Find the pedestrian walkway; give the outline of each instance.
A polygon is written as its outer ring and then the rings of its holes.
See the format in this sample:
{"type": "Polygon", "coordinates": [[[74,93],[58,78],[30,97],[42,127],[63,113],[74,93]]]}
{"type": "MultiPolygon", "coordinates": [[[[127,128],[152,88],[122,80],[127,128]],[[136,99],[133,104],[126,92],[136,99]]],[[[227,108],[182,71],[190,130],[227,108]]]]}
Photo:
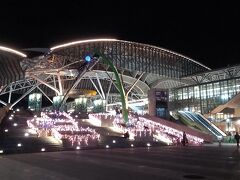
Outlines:
{"type": "Polygon", "coordinates": [[[126,180],[134,179],[143,180],[147,179],[154,180],[164,179],[173,180],[198,179],[221,180],[237,180],[240,176],[240,163],[240,150],[234,147],[234,144],[223,144],[220,149],[216,143],[200,146],[171,146],[151,147],[129,148],[102,149],[50,152],[27,154],[20,154],[1,156],[0,167],[0,179],[16,179],[16,177],[21,180],[26,179],[43,180],[41,179],[62,180],[75,180],[82,179],[86,180],[105,179],[112,179],[117,180],[128,179],[126,180]]]}
{"type": "MultiPolygon", "coordinates": [[[[224,146],[228,147],[237,146],[236,143],[223,143],[222,141],[221,146],[223,146],[226,147],[224,146]]],[[[206,146],[219,146],[219,142],[213,142],[215,143],[210,143],[208,144],[206,143],[202,145],[206,146]]]]}

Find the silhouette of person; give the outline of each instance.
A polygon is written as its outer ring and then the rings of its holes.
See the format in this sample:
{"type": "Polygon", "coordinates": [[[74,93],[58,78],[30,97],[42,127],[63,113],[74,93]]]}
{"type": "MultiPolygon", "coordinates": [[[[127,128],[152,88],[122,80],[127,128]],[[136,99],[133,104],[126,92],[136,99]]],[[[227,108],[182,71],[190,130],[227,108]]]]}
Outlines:
{"type": "Polygon", "coordinates": [[[230,143],[232,139],[231,140],[232,135],[231,132],[228,132],[227,136],[228,134],[228,142],[230,143]]]}
{"type": "Polygon", "coordinates": [[[119,115],[120,113],[119,108],[117,106],[115,109],[116,115],[119,115]]]}
{"type": "Polygon", "coordinates": [[[185,131],[183,131],[183,134],[182,143],[184,147],[188,141],[187,138],[185,131]]]}
{"type": "Polygon", "coordinates": [[[129,133],[128,130],[125,134],[124,132],[124,136],[127,140],[129,137],[129,133]]]}
{"type": "Polygon", "coordinates": [[[239,148],[239,143],[240,135],[238,133],[237,131],[234,137],[235,138],[237,143],[237,147],[239,148]]]}

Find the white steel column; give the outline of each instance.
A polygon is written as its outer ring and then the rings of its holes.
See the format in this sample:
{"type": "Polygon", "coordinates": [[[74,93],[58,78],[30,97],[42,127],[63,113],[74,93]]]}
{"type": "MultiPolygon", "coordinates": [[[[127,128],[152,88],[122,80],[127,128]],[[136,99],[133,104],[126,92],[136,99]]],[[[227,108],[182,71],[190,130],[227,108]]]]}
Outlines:
{"type": "MultiPolygon", "coordinates": [[[[55,75],[53,75],[53,83],[55,88],[57,88],[56,85],[55,75]]],[[[57,96],[57,92],[55,90],[55,96],[57,96]]]]}
{"type": "Polygon", "coordinates": [[[12,102],[11,101],[12,89],[12,85],[11,83],[10,88],[8,100],[8,103],[12,102]]]}
{"type": "Polygon", "coordinates": [[[46,95],[46,94],[41,88],[37,86],[37,87],[46,98],[52,103],[54,102],[46,95]]]}
{"type": "Polygon", "coordinates": [[[39,82],[45,85],[56,92],[57,92],[58,96],[60,93],[58,89],[57,89],[51,85],[50,85],[43,80],[39,78],[34,75],[31,75],[31,77],[35,79],[39,82]]]}
{"type": "Polygon", "coordinates": [[[105,101],[105,94],[102,88],[102,86],[98,76],[97,73],[95,73],[97,81],[98,81],[99,86],[102,93],[103,98],[105,101]]]}
{"type": "Polygon", "coordinates": [[[110,82],[106,96],[106,104],[105,109],[107,112],[107,108],[109,95],[112,85],[113,82],[111,80],[110,82]]]}
{"type": "Polygon", "coordinates": [[[89,78],[90,80],[93,85],[97,91],[101,98],[102,99],[104,99],[102,95],[95,84],[91,78],[90,76],[89,78]]]}
{"type": "Polygon", "coordinates": [[[126,93],[126,96],[128,96],[128,95],[133,88],[143,75],[145,73],[141,73],[137,80],[136,80],[130,88],[126,93]]]}
{"type": "Polygon", "coordinates": [[[119,91],[119,89],[113,81],[112,77],[111,77],[107,71],[105,71],[108,76],[110,80],[118,91],[119,91]]]}
{"type": "Polygon", "coordinates": [[[69,95],[69,91],[70,93],[72,89],[73,90],[79,83],[84,75],[87,71],[91,71],[94,66],[98,63],[99,59],[95,59],[89,63],[86,63],[86,62],[81,66],[79,70],[79,74],[78,74],[74,83],[67,91],[64,96],[59,108],[63,107],[62,106],[66,101],[69,95]]]}
{"type": "Polygon", "coordinates": [[[14,106],[20,101],[27,95],[33,91],[39,84],[40,86],[40,83],[38,83],[35,85],[24,94],[10,106],[10,109],[14,108],[12,107],[14,106]]]}
{"type": "Polygon", "coordinates": [[[1,100],[0,99],[0,103],[6,106],[7,106],[7,103],[1,100]]]}
{"type": "Polygon", "coordinates": [[[58,95],[63,95],[63,91],[62,86],[61,77],[59,73],[58,72],[57,77],[58,77],[59,89],[60,94],[58,95]]]}
{"type": "Polygon", "coordinates": [[[106,101],[108,101],[108,99],[111,87],[112,87],[113,82],[111,80],[110,83],[106,96],[106,101]]]}

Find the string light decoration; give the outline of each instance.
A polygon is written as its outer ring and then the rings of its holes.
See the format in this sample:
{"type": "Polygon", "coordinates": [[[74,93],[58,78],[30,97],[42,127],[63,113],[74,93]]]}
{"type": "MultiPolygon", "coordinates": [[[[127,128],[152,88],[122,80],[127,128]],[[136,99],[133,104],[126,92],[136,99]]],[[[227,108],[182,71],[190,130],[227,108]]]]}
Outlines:
{"type": "Polygon", "coordinates": [[[45,112],[41,112],[41,117],[35,117],[32,119],[27,121],[28,126],[31,130],[36,132],[37,133],[39,137],[44,136],[52,136],[57,139],[60,140],[64,140],[68,142],[73,148],[78,149],[75,147],[90,146],[96,146],[98,143],[100,138],[100,134],[98,134],[95,130],[95,129],[88,127],[82,127],[77,124],[79,123],[67,113],[65,112],[51,112],[47,113],[45,112]]]}

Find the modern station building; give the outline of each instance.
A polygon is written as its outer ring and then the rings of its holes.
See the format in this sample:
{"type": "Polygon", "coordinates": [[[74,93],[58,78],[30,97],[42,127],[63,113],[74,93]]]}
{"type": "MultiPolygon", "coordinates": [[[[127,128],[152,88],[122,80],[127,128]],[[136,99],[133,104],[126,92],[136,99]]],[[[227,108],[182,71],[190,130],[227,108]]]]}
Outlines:
{"type": "Polygon", "coordinates": [[[227,126],[222,127],[224,131],[231,131],[239,130],[240,124],[240,111],[239,107],[240,99],[240,66],[225,67],[221,69],[213,70],[199,62],[176,52],[151,45],[114,39],[91,39],[79,41],[71,42],[44,49],[28,49],[23,52],[17,51],[0,45],[0,102],[2,106],[13,108],[22,100],[27,98],[29,102],[28,108],[34,111],[38,111],[42,108],[48,108],[61,107],[66,111],[71,110],[82,112],[91,112],[110,111],[121,105],[121,97],[119,92],[121,88],[128,102],[130,109],[139,113],[147,113],[152,116],[157,116],[168,119],[175,115],[179,110],[198,112],[215,122],[219,122],[224,121],[227,126]],[[42,53],[37,56],[27,56],[32,51],[42,53]],[[50,107],[44,107],[44,101],[49,101],[50,107]],[[115,76],[116,71],[120,76],[115,76]],[[117,86],[120,81],[122,86],[117,86]]]}

